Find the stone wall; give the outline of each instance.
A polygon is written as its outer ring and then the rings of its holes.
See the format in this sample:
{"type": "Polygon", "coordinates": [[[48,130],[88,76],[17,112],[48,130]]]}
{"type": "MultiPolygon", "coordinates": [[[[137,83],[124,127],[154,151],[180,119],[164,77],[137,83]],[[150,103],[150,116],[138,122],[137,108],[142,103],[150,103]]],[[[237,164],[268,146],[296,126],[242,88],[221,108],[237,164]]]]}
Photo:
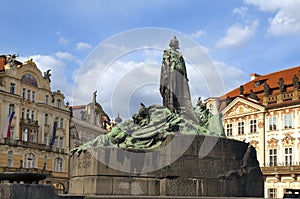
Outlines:
{"type": "Polygon", "coordinates": [[[36,184],[12,184],[6,183],[8,184],[0,184],[0,198],[3,199],[84,199],[84,196],[78,196],[74,195],[72,196],[68,195],[62,196],[57,195],[53,189],[49,184],[49,186],[36,184]]]}
{"type": "Polygon", "coordinates": [[[74,155],[71,159],[71,165],[70,194],[96,195],[115,195],[182,196],[208,196],[229,197],[233,196],[258,197],[263,197],[263,177],[257,159],[255,149],[246,143],[224,138],[204,136],[178,135],[168,137],[161,148],[155,151],[137,150],[126,150],[119,148],[96,148],[88,150],[78,156],[74,155]]]}

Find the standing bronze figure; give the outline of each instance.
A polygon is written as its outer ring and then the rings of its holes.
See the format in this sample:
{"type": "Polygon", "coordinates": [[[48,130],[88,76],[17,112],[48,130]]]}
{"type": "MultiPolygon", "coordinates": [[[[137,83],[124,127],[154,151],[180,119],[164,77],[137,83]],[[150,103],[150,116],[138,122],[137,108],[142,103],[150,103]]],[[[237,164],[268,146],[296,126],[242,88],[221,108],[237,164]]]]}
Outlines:
{"type": "Polygon", "coordinates": [[[161,70],[160,85],[160,92],[163,99],[163,105],[171,110],[172,112],[180,114],[184,116],[188,119],[198,122],[198,120],[193,110],[193,106],[192,106],[188,81],[185,63],[183,57],[179,51],[178,52],[179,47],[179,43],[176,37],[170,40],[169,47],[171,48],[164,50],[161,70]]]}

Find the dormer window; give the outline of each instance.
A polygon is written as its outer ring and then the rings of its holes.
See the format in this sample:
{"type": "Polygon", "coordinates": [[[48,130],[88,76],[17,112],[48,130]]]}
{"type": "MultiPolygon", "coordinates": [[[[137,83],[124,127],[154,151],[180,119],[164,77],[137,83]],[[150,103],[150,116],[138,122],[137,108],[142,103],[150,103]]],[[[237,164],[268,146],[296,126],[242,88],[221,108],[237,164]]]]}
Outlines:
{"type": "Polygon", "coordinates": [[[254,86],[257,87],[258,87],[264,84],[268,79],[260,79],[262,80],[258,80],[254,82],[254,86]]]}
{"type": "Polygon", "coordinates": [[[61,108],[61,100],[59,99],[57,99],[56,107],[59,108],[61,108]]]}

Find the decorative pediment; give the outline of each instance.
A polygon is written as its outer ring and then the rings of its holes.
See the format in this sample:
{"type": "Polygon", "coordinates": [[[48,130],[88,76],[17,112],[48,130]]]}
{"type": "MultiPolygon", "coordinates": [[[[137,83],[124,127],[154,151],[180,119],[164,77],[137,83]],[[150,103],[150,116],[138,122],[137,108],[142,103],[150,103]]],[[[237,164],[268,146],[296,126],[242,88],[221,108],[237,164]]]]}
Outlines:
{"type": "Polygon", "coordinates": [[[293,138],[290,134],[286,133],[288,134],[285,134],[285,136],[282,140],[283,146],[285,147],[289,147],[294,145],[295,138],[293,138]]]}
{"type": "Polygon", "coordinates": [[[271,138],[271,139],[267,141],[269,149],[270,148],[277,148],[278,146],[278,141],[280,141],[274,138],[271,138]]]}
{"type": "Polygon", "coordinates": [[[263,111],[264,109],[264,107],[252,102],[252,101],[242,98],[238,97],[230,103],[222,112],[225,117],[232,116],[241,115],[254,112],[263,111]]]}

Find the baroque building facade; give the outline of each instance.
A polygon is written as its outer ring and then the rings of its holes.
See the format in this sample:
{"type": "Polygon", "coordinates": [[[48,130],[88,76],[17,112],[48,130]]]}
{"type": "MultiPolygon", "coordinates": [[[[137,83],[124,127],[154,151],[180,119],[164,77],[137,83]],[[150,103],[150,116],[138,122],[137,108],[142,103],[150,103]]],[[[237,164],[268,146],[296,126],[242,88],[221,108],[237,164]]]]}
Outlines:
{"type": "Polygon", "coordinates": [[[71,107],[72,113],[72,117],[70,125],[70,132],[71,138],[70,143],[71,149],[79,146],[95,138],[100,134],[105,134],[109,131],[106,127],[110,124],[110,119],[104,111],[102,107],[96,100],[96,90],[93,94],[92,102],[86,105],[79,105],[71,107]]]}
{"type": "Polygon", "coordinates": [[[68,179],[69,157],[68,155],[70,147],[69,142],[69,128],[70,112],[68,104],[64,102],[64,96],[60,90],[55,91],[51,91],[50,84],[50,70],[43,73],[39,70],[35,62],[31,59],[22,63],[16,60],[16,55],[0,55],[0,130],[3,134],[0,139],[1,150],[0,153],[0,172],[8,171],[37,172],[42,172],[47,173],[47,178],[40,183],[51,184],[60,194],[68,189],[68,179]]]}
{"type": "Polygon", "coordinates": [[[300,67],[296,67],[264,75],[252,74],[250,81],[231,91],[217,99],[208,99],[207,103],[214,104],[221,112],[225,132],[228,138],[248,142],[252,144],[256,149],[258,158],[265,180],[265,197],[270,198],[282,198],[284,193],[288,189],[300,189],[300,94],[299,82],[300,74],[300,67]]]}

